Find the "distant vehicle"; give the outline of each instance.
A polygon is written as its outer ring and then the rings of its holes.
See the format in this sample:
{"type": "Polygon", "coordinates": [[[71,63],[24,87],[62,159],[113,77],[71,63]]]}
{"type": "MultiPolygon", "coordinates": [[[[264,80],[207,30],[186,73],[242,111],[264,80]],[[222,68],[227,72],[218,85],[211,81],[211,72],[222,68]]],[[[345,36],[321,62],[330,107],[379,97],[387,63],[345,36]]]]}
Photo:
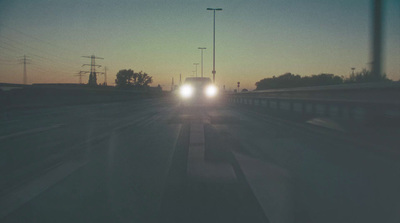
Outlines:
{"type": "Polygon", "coordinates": [[[189,77],[185,79],[184,84],[180,87],[179,91],[181,107],[182,106],[188,105],[193,106],[198,106],[213,105],[217,101],[218,95],[218,89],[212,82],[210,78],[206,77],[189,77]]]}
{"type": "Polygon", "coordinates": [[[242,92],[248,92],[248,89],[242,89],[241,93],[242,92]]]}

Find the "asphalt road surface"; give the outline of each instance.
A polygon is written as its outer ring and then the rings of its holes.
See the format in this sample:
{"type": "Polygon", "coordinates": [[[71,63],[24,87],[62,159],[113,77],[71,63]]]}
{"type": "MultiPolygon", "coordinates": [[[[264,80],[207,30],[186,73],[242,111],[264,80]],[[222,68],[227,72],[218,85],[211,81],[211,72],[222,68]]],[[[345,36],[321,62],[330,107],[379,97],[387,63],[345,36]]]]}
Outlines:
{"type": "Polygon", "coordinates": [[[100,104],[70,106],[2,112],[0,118],[0,222],[241,222],[400,222],[400,159],[396,153],[390,153],[398,144],[381,145],[373,141],[358,140],[343,132],[337,132],[309,123],[287,121],[249,110],[229,106],[180,108],[174,100],[164,98],[100,104]]]}

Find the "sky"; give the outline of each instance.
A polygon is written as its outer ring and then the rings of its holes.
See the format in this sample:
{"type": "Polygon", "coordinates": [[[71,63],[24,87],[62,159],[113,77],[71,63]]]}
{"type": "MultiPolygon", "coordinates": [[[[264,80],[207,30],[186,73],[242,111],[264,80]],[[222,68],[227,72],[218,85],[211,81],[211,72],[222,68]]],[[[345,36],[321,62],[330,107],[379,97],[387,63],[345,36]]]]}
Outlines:
{"type": "MultiPolygon", "coordinates": [[[[90,70],[88,66],[81,65],[90,63],[90,59],[83,57],[93,55],[104,58],[95,61],[102,66],[97,70],[102,73],[107,66],[107,84],[113,86],[116,73],[122,69],[132,69],[136,72],[144,71],[154,78],[153,86],[161,85],[165,89],[170,89],[172,77],[177,84],[181,73],[183,78],[195,75],[196,66],[192,64],[201,62],[201,53],[198,47],[206,47],[203,64],[204,76],[212,77],[213,45],[213,13],[205,8],[223,8],[216,15],[216,84],[234,90],[237,82],[241,82],[241,88],[255,89],[255,82],[265,78],[279,75],[289,72],[303,76],[324,73],[331,73],[342,76],[348,76],[354,66],[356,72],[369,67],[371,42],[371,0],[226,0],[111,0],[0,0],[0,83],[23,83],[23,65],[20,60],[25,54],[28,59],[27,69],[28,83],[79,83],[78,72],[90,70]]],[[[383,71],[393,80],[400,80],[400,0],[385,0],[384,4],[383,71]]],[[[98,75],[98,82],[104,82],[104,75],[98,75]]],[[[201,76],[201,64],[197,68],[197,75],[201,76]]],[[[85,75],[82,81],[87,82],[89,75],[85,75]]]]}

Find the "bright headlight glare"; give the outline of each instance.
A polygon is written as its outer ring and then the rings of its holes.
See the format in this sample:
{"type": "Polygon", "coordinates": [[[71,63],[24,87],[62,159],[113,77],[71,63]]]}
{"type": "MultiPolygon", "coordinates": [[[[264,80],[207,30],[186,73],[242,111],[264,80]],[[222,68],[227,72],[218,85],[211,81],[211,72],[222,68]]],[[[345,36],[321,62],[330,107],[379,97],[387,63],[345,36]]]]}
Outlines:
{"type": "Polygon", "coordinates": [[[192,96],[193,92],[193,88],[189,85],[183,85],[180,89],[180,95],[184,98],[188,98],[192,96]]]}
{"type": "Polygon", "coordinates": [[[215,86],[211,85],[209,87],[208,85],[205,92],[208,97],[214,97],[217,93],[217,88],[215,86]]]}

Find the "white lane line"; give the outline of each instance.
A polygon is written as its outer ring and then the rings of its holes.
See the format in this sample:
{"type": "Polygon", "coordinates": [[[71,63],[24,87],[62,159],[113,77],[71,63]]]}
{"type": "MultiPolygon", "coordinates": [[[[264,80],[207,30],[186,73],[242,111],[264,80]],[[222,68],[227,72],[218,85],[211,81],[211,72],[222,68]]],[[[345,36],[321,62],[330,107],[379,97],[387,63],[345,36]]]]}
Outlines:
{"type": "Polygon", "coordinates": [[[233,152],[234,155],[250,187],[263,210],[264,213],[271,223],[294,223],[294,216],[293,181],[287,170],[270,163],[265,162],[233,152]]]}
{"type": "Polygon", "coordinates": [[[338,124],[340,123],[335,122],[332,120],[325,118],[314,118],[312,119],[307,121],[306,123],[310,123],[309,124],[318,126],[323,127],[334,130],[339,131],[345,133],[346,133],[346,131],[343,127],[338,124]]]}
{"type": "Polygon", "coordinates": [[[187,174],[190,178],[199,180],[204,181],[209,181],[224,180],[222,181],[236,180],[236,175],[234,171],[232,166],[228,163],[213,163],[205,161],[205,144],[204,129],[204,125],[205,124],[193,121],[190,126],[190,141],[188,157],[187,174]]]}
{"type": "Polygon", "coordinates": [[[89,161],[81,160],[79,161],[70,161],[62,164],[58,166],[52,170],[30,182],[19,188],[1,197],[0,198],[0,219],[6,216],[23,205],[36,197],[58,182],[62,180],[71,174],[78,169],[85,165],[89,161]]]}
{"type": "Polygon", "coordinates": [[[2,140],[6,139],[20,136],[28,134],[37,133],[54,129],[64,126],[63,124],[57,124],[55,125],[44,127],[37,128],[28,130],[15,133],[10,134],[8,135],[0,136],[0,140],[2,140]]]}

